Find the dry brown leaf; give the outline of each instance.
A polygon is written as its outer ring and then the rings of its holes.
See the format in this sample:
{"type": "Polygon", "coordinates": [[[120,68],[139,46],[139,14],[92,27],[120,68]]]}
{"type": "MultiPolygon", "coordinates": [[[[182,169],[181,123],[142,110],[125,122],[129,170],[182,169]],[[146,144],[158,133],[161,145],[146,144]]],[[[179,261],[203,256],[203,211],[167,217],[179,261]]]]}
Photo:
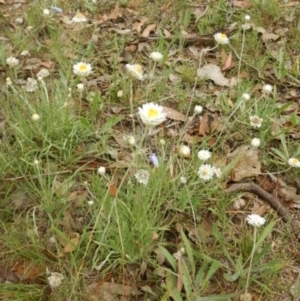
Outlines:
{"type": "Polygon", "coordinates": [[[40,276],[44,273],[44,269],[40,266],[36,266],[32,265],[29,261],[21,261],[23,262],[18,262],[17,264],[13,265],[15,266],[11,269],[13,273],[14,271],[15,276],[19,278],[22,281],[27,282],[31,282],[40,276]]]}
{"type": "Polygon", "coordinates": [[[164,36],[168,38],[172,36],[172,35],[167,29],[163,29],[164,36]]]}
{"type": "Polygon", "coordinates": [[[235,150],[230,154],[229,153],[229,157],[233,160],[234,164],[233,168],[231,172],[231,180],[237,182],[238,182],[246,178],[256,176],[260,174],[261,172],[261,165],[258,154],[258,150],[250,147],[251,146],[246,145],[242,145],[235,150]]]}
{"type": "Polygon", "coordinates": [[[170,79],[171,83],[175,85],[181,82],[181,78],[173,74],[170,74],[169,77],[169,81],[170,79]]]}
{"type": "Polygon", "coordinates": [[[157,25],[155,24],[151,24],[147,26],[144,30],[142,34],[142,35],[144,38],[148,37],[151,32],[155,30],[157,25]]]}
{"type": "Polygon", "coordinates": [[[172,108],[163,106],[163,112],[167,114],[167,117],[173,120],[180,121],[181,121],[185,122],[186,120],[186,116],[182,113],[173,109],[172,108]]]}
{"type": "Polygon", "coordinates": [[[219,66],[212,64],[207,64],[197,70],[197,74],[199,78],[203,79],[207,79],[211,80],[216,84],[220,86],[230,86],[230,80],[224,77],[219,66]]]}
{"type": "Polygon", "coordinates": [[[110,182],[112,183],[109,183],[109,192],[110,196],[114,198],[116,196],[117,192],[117,188],[115,183],[114,182],[110,182]]]}
{"type": "Polygon", "coordinates": [[[251,7],[251,4],[248,3],[248,1],[243,0],[245,1],[234,0],[233,2],[233,6],[243,8],[247,8],[251,7]]]}
{"type": "Polygon", "coordinates": [[[204,136],[205,136],[209,133],[210,129],[209,122],[209,114],[207,113],[205,113],[202,118],[199,125],[199,131],[198,129],[199,135],[204,136]]]}
{"type": "Polygon", "coordinates": [[[232,66],[232,53],[230,52],[227,57],[224,65],[222,68],[222,72],[223,71],[230,69],[232,66]]]}
{"type": "Polygon", "coordinates": [[[75,251],[79,243],[80,237],[79,233],[73,232],[72,231],[71,237],[64,246],[64,253],[69,253],[75,251]]]}
{"type": "Polygon", "coordinates": [[[149,19],[145,18],[142,18],[140,22],[137,22],[133,24],[132,28],[133,32],[135,30],[138,32],[136,33],[140,33],[142,28],[147,20],[149,19]]]}

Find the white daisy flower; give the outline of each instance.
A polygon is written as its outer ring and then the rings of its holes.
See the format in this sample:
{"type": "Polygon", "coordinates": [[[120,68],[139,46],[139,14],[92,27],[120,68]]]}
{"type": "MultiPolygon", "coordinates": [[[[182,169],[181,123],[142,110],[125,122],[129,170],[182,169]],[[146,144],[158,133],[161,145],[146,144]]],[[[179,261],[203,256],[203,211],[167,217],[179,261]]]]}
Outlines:
{"type": "Polygon", "coordinates": [[[39,165],[40,162],[36,159],[34,161],[34,165],[39,165]]]}
{"type": "Polygon", "coordinates": [[[75,23],[82,23],[87,21],[87,18],[81,13],[79,12],[78,11],[72,19],[72,22],[75,23]]]}
{"type": "Polygon", "coordinates": [[[166,143],[167,142],[163,139],[159,139],[161,140],[159,141],[160,145],[164,146],[166,143]]]}
{"type": "Polygon", "coordinates": [[[200,150],[198,153],[198,158],[203,161],[204,161],[208,160],[211,156],[211,152],[210,152],[206,150],[200,150]]]}
{"type": "Polygon", "coordinates": [[[264,94],[271,94],[273,89],[272,85],[267,84],[263,86],[262,90],[264,94]]]}
{"type": "Polygon", "coordinates": [[[180,156],[181,155],[184,157],[189,157],[191,153],[191,149],[187,146],[185,145],[181,145],[179,149],[180,156]]]}
{"type": "Polygon", "coordinates": [[[152,52],[150,55],[150,57],[153,61],[158,62],[162,61],[163,57],[163,55],[159,52],[152,52]]]}
{"type": "Polygon", "coordinates": [[[203,110],[203,107],[200,105],[196,105],[194,108],[194,113],[197,114],[201,114],[203,110]]]}
{"type": "Polygon", "coordinates": [[[88,202],[87,200],[87,204],[90,206],[93,206],[94,205],[94,201],[93,200],[89,200],[88,202]]]}
{"type": "Polygon", "coordinates": [[[167,118],[166,113],[163,112],[163,107],[157,104],[151,103],[147,103],[142,106],[142,108],[138,108],[139,112],[138,112],[141,119],[143,123],[147,126],[156,126],[164,122],[167,118]]]}
{"type": "Polygon", "coordinates": [[[48,278],[49,285],[51,288],[55,288],[59,286],[62,282],[62,281],[64,278],[65,277],[61,274],[56,272],[52,272],[50,276],[48,278]]]}
{"type": "Polygon", "coordinates": [[[256,127],[259,128],[262,126],[263,119],[259,117],[256,115],[252,116],[250,116],[250,125],[254,127],[255,129],[256,127]]]}
{"type": "Polygon", "coordinates": [[[134,175],[138,183],[140,183],[146,186],[148,184],[149,178],[150,176],[148,171],[143,169],[139,170],[134,174],[136,175],[134,175]]]}
{"type": "Polygon", "coordinates": [[[83,90],[84,92],[84,84],[83,83],[79,83],[78,85],[77,83],[77,87],[78,91],[82,92],[83,90]]]}
{"type": "Polygon", "coordinates": [[[8,78],[7,76],[6,81],[6,85],[8,86],[12,85],[12,82],[9,76],[8,78]]]}
{"type": "Polygon", "coordinates": [[[43,9],[43,15],[45,16],[49,16],[50,14],[50,10],[48,9],[43,9]]]}
{"type": "Polygon", "coordinates": [[[74,65],[73,66],[73,72],[77,75],[83,77],[87,76],[92,73],[92,68],[91,64],[83,62],[79,62],[74,65]]]}
{"type": "Polygon", "coordinates": [[[229,43],[229,39],[226,34],[222,33],[217,33],[213,35],[215,36],[214,37],[215,41],[219,44],[223,44],[221,45],[227,44],[229,43]]]}
{"type": "Polygon", "coordinates": [[[288,160],[288,164],[293,167],[300,167],[300,161],[296,158],[291,158],[288,160]]]}
{"type": "Polygon", "coordinates": [[[33,121],[37,121],[41,118],[40,117],[39,115],[35,113],[35,114],[32,115],[31,118],[33,121]]]}
{"type": "Polygon", "coordinates": [[[130,145],[133,146],[136,144],[136,140],[134,136],[132,135],[127,135],[122,138],[130,145]]]}
{"type": "Polygon", "coordinates": [[[246,220],[248,224],[254,227],[259,227],[264,225],[266,221],[265,218],[264,218],[259,215],[255,214],[251,214],[247,216],[246,220]]]}
{"type": "Polygon", "coordinates": [[[143,79],[144,81],[143,70],[143,69],[141,65],[139,64],[126,64],[126,68],[130,76],[132,76],[132,77],[142,81],[143,79]]]}
{"type": "Polygon", "coordinates": [[[181,176],[180,179],[180,183],[182,184],[186,184],[187,182],[187,178],[183,176],[181,176]]]}
{"type": "Polygon", "coordinates": [[[244,19],[245,19],[246,22],[250,21],[251,17],[250,15],[245,15],[244,19]]]}
{"type": "Polygon", "coordinates": [[[19,60],[17,58],[13,57],[9,57],[6,59],[6,63],[10,66],[8,67],[14,67],[18,65],[19,64],[19,60]]]}
{"type": "Polygon", "coordinates": [[[205,164],[201,165],[197,173],[200,178],[206,181],[211,180],[213,177],[215,173],[215,168],[209,164],[205,164]]]}
{"type": "Polygon", "coordinates": [[[106,168],[104,166],[100,166],[97,171],[99,175],[103,176],[103,174],[104,176],[106,172],[106,168]]]}
{"type": "Polygon", "coordinates": [[[258,148],[260,145],[260,139],[258,138],[253,138],[251,141],[251,145],[256,148],[258,148]]]}
{"type": "Polygon", "coordinates": [[[242,98],[242,99],[246,101],[250,99],[250,95],[247,93],[243,93],[242,98]]]}

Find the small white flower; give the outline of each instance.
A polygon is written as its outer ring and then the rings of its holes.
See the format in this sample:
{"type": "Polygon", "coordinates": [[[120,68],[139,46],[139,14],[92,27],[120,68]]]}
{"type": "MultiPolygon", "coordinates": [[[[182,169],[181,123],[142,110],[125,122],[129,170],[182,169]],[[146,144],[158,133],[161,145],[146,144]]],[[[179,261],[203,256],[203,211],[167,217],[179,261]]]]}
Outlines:
{"type": "Polygon", "coordinates": [[[33,26],[27,26],[25,29],[26,34],[27,33],[30,32],[33,28],[33,26]]]}
{"type": "Polygon", "coordinates": [[[263,119],[259,117],[256,115],[252,116],[250,116],[250,125],[254,127],[255,129],[256,127],[259,128],[262,126],[263,119]]]}
{"type": "Polygon", "coordinates": [[[163,55],[159,52],[152,52],[150,55],[150,57],[153,61],[158,62],[159,62],[163,59],[163,55]]]}
{"type": "Polygon", "coordinates": [[[91,64],[83,62],[79,62],[74,65],[73,66],[73,72],[77,75],[83,77],[87,76],[92,73],[92,68],[91,64]]]}
{"type": "Polygon", "coordinates": [[[36,159],[34,161],[34,165],[39,165],[40,162],[36,159]]]}
{"type": "Polygon", "coordinates": [[[84,89],[84,84],[83,83],[79,83],[78,85],[77,83],[77,87],[78,91],[82,92],[84,89]]]}
{"type": "Polygon", "coordinates": [[[19,64],[19,60],[17,58],[13,57],[9,57],[6,59],[6,63],[10,66],[8,67],[14,67],[18,65],[19,64]]]}
{"type": "Polygon", "coordinates": [[[210,157],[211,159],[211,152],[210,152],[207,150],[200,150],[198,153],[198,158],[203,161],[207,161],[210,157]]]}
{"type": "Polygon", "coordinates": [[[23,50],[20,55],[23,56],[30,56],[30,54],[28,50],[23,50]]]}
{"type": "Polygon", "coordinates": [[[259,227],[265,224],[266,221],[265,218],[264,218],[259,215],[255,214],[252,214],[248,215],[246,219],[248,224],[254,227],[259,227]]]}
{"type": "Polygon", "coordinates": [[[181,176],[180,179],[180,183],[182,184],[186,184],[187,182],[187,178],[183,176],[181,176]]]}
{"type": "Polygon", "coordinates": [[[138,112],[141,119],[143,123],[147,126],[156,126],[164,122],[167,118],[166,113],[163,112],[163,107],[157,104],[151,103],[147,103],[142,106],[142,108],[138,108],[138,112]]]}
{"type": "Polygon", "coordinates": [[[204,164],[202,165],[201,165],[197,173],[200,178],[206,181],[212,179],[215,173],[215,168],[209,164],[204,164]]]}
{"type": "Polygon", "coordinates": [[[167,142],[163,139],[159,139],[161,140],[159,141],[160,145],[164,146],[166,143],[167,142]]]}
{"type": "Polygon", "coordinates": [[[25,87],[25,91],[29,92],[33,92],[38,88],[38,84],[36,80],[33,78],[27,78],[27,82],[25,87]]]}
{"type": "Polygon", "coordinates": [[[181,145],[179,149],[180,156],[181,155],[184,157],[189,157],[191,153],[191,149],[187,146],[185,145],[181,145]]]}
{"type": "Polygon", "coordinates": [[[88,202],[87,200],[87,204],[90,206],[93,206],[94,205],[94,201],[93,200],[89,200],[88,202]]]}
{"type": "Polygon", "coordinates": [[[173,257],[177,260],[180,260],[182,257],[183,254],[184,256],[185,250],[184,248],[180,248],[176,253],[173,253],[173,257]]]}
{"type": "Polygon", "coordinates": [[[242,98],[242,99],[246,101],[250,99],[250,95],[247,93],[243,93],[242,98]]]}
{"type": "Polygon", "coordinates": [[[140,183],[146,186],[148,184],[149,178],[150,176],[148,171],[146,170],[140,169],[142,170],[137,171],[134,176],[135,176],[136,179],[138,183],[140,183]]]}
{"type": "Polygon", "coordinates": [[[196,105],[194,108],[194,113],[197,114],[201,114],[203,110],[203,107],[200,105],[196,105]]]}
{"type": "Polygon", "coordinates": [[[250,21],[251,17],[250,15],[245,15],[244,19],[245,19],[246,22],[250,21]]]}
{"type": "Polygon", "coordinates": [[[134,136],[132,135],[126,135],[128,136],[124,136],[124,139],[129,145],[134,146],[136,144],[136,140],[134,136]]]}
{"type": "Polygon", "coordinates": [[[44,17],[45,16],[49,16],[50,14],[50,10],[48,9],[44,9],[43,12],[44,17]]]}
{"type": "Polygon", "coordinates": [[[126,64],[126,68],[130,76],[132,76],[132,77],[142,81],[143,79],[144,81],[143,70],[143,69],[141,65],[137,64],[126,64]]]}
{"type": "Polygon", "coordinates": [[[104,166],[100,166],[97,171],[98,171],[98,174],[102,176],[105,175],[106,171],[106,168],[104,166]]]}
{"type": "Polygon", "coordinates": [[[227,44],[229,43],[229,39],[226,34],[222,33],[217,33],[213,35],[215,36],[214,37],[215,41],[219,44],[223,44],[221,45],[227,44]]]}
{"type": "Polygon", "coordinates": [[[296,158],[291,158],[288,160],[288,164],[293,167],[300,167],[300,161],[296,158]]]}
{"type": "Polygon", "coordinates": [[[262,90],[264,94],[271,94],[273,89],[272,85],[267,84],[263,86],[262,90]]]}
{"type": "Polygon", "coordinates": [[[157,157],[155,153],[153,153],[149,155],[149,159],[152,164],[157,168],[159,167],[159,162],[157,157]]]}
{"type": "Polygon", "coordinates": [[[87,21],[87,18],[81,13],[79,12],[78,11],[72,19],[72,22],[75,23],[82,23],[87,21]]]}
{"type": "Polygon", "coordinates": [[[56,272],[52,272],[50,276],[48,278],[49,285],[51,288],[55,288],[59,286],[62,282],[62,281],[64,278],[65,277],[61,274],[56,272]]]}
{"type": "Polygon", "coordinates": [[[38,121],[40,118],[41,117],[37,114],[33,114],[31,117],[32,120],[34,121],[38,121]]]}
{"type": "Polygon", "coordinates": [[[7,76],[6,81],[6,85],[8,86],[12,85],[12,82],[9,76],[8,78],[7,76]]]}
{"type": "Polygon", "coordinates": [[[260,145],[260,139],[258,138],[253,138],[251,141],[251,145],[256,148],[258,148],[260,145]]]}
{"type": "Polygon", "coordinates": [[[24,21],[25,20],[21,17],[17,17],[19,18],[16,18],[15,22],[19,24],[22,24],[24,21]]]}
{"type": "Polygon", "coordinates": [[[119,90],[117,93],[117,97],[119,98],[123,97],[123,90],[119,90]]]}
{"type": "Polygon", "coordinates": [[[37,77],[41,80],[44,78],[49,76],[50,74],[49,70],[45,68],[43,68],[37,73],[37,77]]]}

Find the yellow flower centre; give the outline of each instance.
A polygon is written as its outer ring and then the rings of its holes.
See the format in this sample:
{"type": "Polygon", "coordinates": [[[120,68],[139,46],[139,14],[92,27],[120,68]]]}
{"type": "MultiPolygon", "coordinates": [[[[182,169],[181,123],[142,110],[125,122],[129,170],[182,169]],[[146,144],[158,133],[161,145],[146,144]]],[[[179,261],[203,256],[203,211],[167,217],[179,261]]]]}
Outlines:
{"type": "Polygon", "coordinates": [[[299,159],[293,158],[292,163],[295,165],[297,165],[299,161],[297,160],[299,159]]]}
{"type": "Polygon", "coordinates": [[[79,70],[82,71],[86,71],[87,69],[87,65],[83,64],[82,63],[79,67],[79,70]]]}
{"type": "Polygon", "coordinates": [[[149,119],[153,118],[156,118],[159,114],[157,110],[158,109],[152,108],[151,107],[148,111],[148,115],[147,113],[149,119]]]}
{"type": "Polygon", "coordinates": [[[227,38],[226,34],[220,34],[220,38],[222,39],[226,39],[227,38]]]}

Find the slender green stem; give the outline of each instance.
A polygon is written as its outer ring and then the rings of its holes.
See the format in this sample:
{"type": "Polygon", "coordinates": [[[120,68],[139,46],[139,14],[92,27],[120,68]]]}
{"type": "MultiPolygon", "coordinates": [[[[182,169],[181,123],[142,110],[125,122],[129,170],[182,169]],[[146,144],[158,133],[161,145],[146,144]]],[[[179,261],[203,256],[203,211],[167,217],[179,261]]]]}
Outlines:
{"type": "Polygon", "coordinates": [[[252,266],[253,259],[256,247],[256,242],[257,230],[258,229],[254,228],[254,237],[253,246],[251,254],[249,266],[247,278],[246,283],[245,294],[249,293],[248,292],[249,283],[250,277],[252,266]]]}
{"type": "Polygon", "coordinates": [[[240,74],[242,60],[242,57],[244,48],[245,40],[245,28],[243,28],[242,41],[242,45],[239,57],[238,73],[238,84],[239,86],[240,74]]]}

